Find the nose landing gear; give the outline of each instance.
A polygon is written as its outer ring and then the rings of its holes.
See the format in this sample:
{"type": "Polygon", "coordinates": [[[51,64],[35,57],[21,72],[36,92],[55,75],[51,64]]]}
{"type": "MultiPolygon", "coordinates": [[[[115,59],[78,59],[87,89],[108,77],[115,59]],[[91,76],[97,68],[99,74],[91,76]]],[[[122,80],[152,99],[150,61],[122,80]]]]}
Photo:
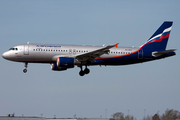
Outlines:
{"type": "Polygon", "coordinates": [[[27,71],[28,63],[25,63],[25,69],[23,71],[25,74],[27,71]]]}

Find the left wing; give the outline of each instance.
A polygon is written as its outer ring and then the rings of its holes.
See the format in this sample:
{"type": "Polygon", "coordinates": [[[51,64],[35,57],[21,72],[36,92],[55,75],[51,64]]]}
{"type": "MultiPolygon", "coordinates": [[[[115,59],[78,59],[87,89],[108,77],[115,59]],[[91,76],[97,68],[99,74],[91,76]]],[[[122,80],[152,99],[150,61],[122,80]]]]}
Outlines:
{"type": "Polygon", "coordinates": [[[85,53],[75,56],[76,59],[78,59],[78,61],[83,62],[84,61],[88,61],[93,62],[95,58],[99,57],[104,54],[108,54],[110,48],[111,50],[112,47],[116,47],[117,48],[119,43],[113,45],[109,45],[105,47],[99,49],[86,53],[85,53]]]}

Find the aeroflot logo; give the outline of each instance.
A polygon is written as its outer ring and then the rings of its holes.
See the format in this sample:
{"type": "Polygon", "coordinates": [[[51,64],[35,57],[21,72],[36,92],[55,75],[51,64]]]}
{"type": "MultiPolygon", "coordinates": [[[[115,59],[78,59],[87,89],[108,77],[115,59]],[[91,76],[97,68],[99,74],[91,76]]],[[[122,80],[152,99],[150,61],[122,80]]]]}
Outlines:
{"type": "Polygon", "coordinates": [[[52,45],[36,45],[36,47],[60,47],[62,46],[52,45]]]}

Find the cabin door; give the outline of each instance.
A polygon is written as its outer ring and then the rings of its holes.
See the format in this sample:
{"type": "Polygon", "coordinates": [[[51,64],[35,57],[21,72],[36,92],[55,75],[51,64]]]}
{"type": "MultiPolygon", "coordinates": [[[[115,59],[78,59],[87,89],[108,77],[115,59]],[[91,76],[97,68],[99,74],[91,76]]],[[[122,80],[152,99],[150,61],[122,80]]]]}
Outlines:
{"type": "Polygon", "coordinates": [[[29,44],[25,44],[27,45],[24,45],[24,55],[29,55],[29,44]]]}

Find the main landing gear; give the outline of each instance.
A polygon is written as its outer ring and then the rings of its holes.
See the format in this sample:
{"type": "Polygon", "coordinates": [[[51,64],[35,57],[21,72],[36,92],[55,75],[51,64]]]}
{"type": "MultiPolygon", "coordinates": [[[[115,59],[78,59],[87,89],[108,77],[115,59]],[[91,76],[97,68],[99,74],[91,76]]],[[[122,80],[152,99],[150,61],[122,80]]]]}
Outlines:
{"type": "Polygon", "coordinates": [[[23,71],[25,74],[27,71],[28,63],[26,61],[25,65],[25,69],[23,71]]]}
{"type": "Polygon", "coordinates": [[[82,68],[82,64],[80,68],[81,68],[81,71],[79,73],[80,76],[84,76],[85,74],[89,74],[90,72],[91,71],[87,68],[87,64],[86,67],[83,71],[82,68]]]}

